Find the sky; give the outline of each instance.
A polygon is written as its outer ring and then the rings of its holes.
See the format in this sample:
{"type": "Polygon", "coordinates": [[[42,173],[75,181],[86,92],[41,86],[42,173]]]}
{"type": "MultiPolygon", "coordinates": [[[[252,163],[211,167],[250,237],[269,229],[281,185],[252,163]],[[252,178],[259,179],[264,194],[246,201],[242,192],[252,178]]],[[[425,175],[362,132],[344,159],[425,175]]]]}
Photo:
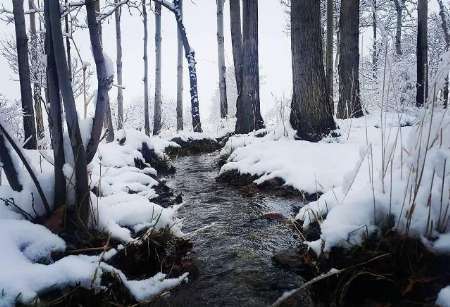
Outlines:
{"type": "MultiPolygon", "coordinates": [[[[291,90],[291,68],[290,39],[286,31],[287,14],[278,0],[261,0],[259,11],[259,43],[261,86],[261,101],[262,113],[268,112],[273,105],[274,97],[289,97],[291,90]]],[[[213,103],[220,103],[213,100],[218,81],[216,7],[216,0],[184,0],[184,20],[191,46],[195,49],[197,58],[198,84],[201,114],[204,118],[210,115],[213,103]]],[[[142,101],[143,93],[143,26],[142,19],[137,11],[133,11],[131,16],[127,10],[123,10],[122,21],[122,31],[124,91],[124,97],[125,103],[134,103],[142,101]]],[[[177,30],[173,14],[163,8],[162,15],[162,90],[163,100],[168,103],[176,100],[177,30]]],[[[20,97],[19,86],[17,81],[4,59],[0,57],[0,93],[11,99],[20,97]]],[[[111,17],[103,23],[103,38],[104,50],[115,63],[116,54],[114,17],[111,17]]],[[[148,45],[149,59],[150,101],[153,102],[154,90],[154,15],[149,11],[148,29],[149,33],[149,41],[148,45]]],[[[93,63],[90,48],[88,31],[84,29],[77,29],[74,36],[84,61],[93,63]]],[[[232,65],[232,60],[231,40],[229,22],[229,4],[226,0],[224,13],[225,35],[225,56],[227,65],[232,65]]],[[[14,37],[14,28],[13,24],[6,25],[3,21],[0,25],[0,39],[7,37],[14,37]]],[[[189,82],[187,72],[186,62],[184,62],[185,68],[184,90],[183,94],[185,103],[189,103],[189,82]]],[[[117,89],[113,88],[110,92],[111,101],[115,101],[117,89]]],[[[12,3],[8,0],[0,0],[0,4],[8,8],[12,3]]]]}

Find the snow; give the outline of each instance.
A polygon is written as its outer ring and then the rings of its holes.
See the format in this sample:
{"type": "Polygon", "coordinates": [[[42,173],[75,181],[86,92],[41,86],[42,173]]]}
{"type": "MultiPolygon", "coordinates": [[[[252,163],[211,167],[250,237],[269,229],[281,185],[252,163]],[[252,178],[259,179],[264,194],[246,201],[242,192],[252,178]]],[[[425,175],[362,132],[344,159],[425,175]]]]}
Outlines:
{"type": "MultiPolygon", "coordinates": [[[[0,306],[13,306],[18,302],[27,304],[34,302],[39,295],[54,289],[62,289],[69,286],[79,285],[86,288],[100,288],[100,276],[106,272],[114,272],[138,302],[147,300],[160,293],[174,287],[187,279],[187,273],[175,279],[168,279],[161,273],[144,280],[130,280],[120,271],[103,262],[116,254],[118,250],[125,247],[121,244],[99,256],[66,256],[54,262],[51,255],[55,252],[65,252],[66,244],[61,238],[44,227],[25,220],[23,215],[14,209],[14,205],[21,208],[32,218],[43,213],[42,205],[34,186],[23,167],[19,167],[18,172],[25,189],[20,192],[15,192],[7,185],[0,185],[0,244],[3,248],[0,257],[0,306]]],[[[155,179],[158,172],[149,164],[143,169],[135,168],[135,159],[145,162],[140,150],[144,141],[160,158],[166,158],[164,152],[165,148],[178,145],[160,138],[149,137],[137,131],[128,130],[118,133],[127,138],[123,145],[116,142],[100,145],[96,156],[88,167],[90,187],[96,189],[98,195],[91,194],[91,200],[94,216],[91,222],[92,227],[109,234],[113,238],[125,244],[133,244],[136,233],[148,229],[160,230],[167,227],[176,235],[181,235],[181,223],[177,216],[178,206],[163,208],[150,200],[158,196],[154,188],[159,182],[155,179]]],[[[52,151],[23,150],[26,157],[34,168],[49,201],[53,199],[53,186],[52,151]]],[[[69,157],[63,169],[68,182],[73,176],[73,158],[69,157]]],[[[89,136],[92,122],[88,120],[80,123],[83,136],[89,136]]],[[[73,193],[73,184],[68,184],[68,193],[73,193]]],[[[66,142],[67,151],[71,153],[70,144],[66,142]]],[[[2,178],[2,183],[7,183],[6,178],[2,178]]],[[[89,138],[83,138],[85,143],[89,138]]]]}
{"type": "Polygon", "coordinates": [[[447,286],[447,287],[443,289],[439,292],[438,297],[436,301],[436,305],[442,307],[450,307],[450,286],[447,286]]]}
{"type": "Polygon", "coordinates": [[[338,120],[340,136],[327,138],[318,143],[293,140],[290,129],[283,133],[276,127],[230,138],[221,154],[229,156],[227,162],[220,170],[221,174],[228,171],[237,171],[242,174],[249,174],[256,177],[255,183],[259,184],[274,178],[282,178],[286,184],[300,191],[312,194],[319,192],[323,193],[317,200],[302,207],[296,217],[306,229],[312,222],[319,221],[321,229],[320,241],[306,243],[318,254],[335,246],[349,247],[360,243],[369,235],[376,232],[391,216],[395,223],[394,228],[425,241],[430,248],[438,252],[449,253],[450,247],[448,214],[446,210],[449,204],[450,182],[450,140],[450,115],[442,109],[431,107],[422,111],[405,109],[400,113],[379,110],[359,119],[338,120]]]}

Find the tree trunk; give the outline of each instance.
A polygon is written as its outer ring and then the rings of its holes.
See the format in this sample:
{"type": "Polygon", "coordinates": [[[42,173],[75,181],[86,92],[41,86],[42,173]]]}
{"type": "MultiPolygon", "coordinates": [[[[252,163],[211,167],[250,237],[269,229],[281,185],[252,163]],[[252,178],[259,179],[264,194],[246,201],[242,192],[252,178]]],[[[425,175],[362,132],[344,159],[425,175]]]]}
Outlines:
{"type": "Polygon", "coordinates": [[[162,104],[161,97],[161,39],[161,4],[155,1],[155,91],[154,114],[154,121],[153,134],[158,135],[161,130],[161,108],[162,104]]]}
{"type": "Polygon", "coordinates": [[[1,168],[3,169],[7,180],[13,191],[20,192],[23,190],[23,185],[19,182],[18,174],[13,161],[10,150],[6,144],[5,137],[0,129],[0,160],[2,164],[1,168]]]}
{"type": "Polygon", "coordinates": [[[372,20],[373,40],[372,61],[372,68],[373,76],[375,80],[377,79],[378,61],[377,40],[377,2],[376,0],[372,0],[372,20]]]}
{"type": "Polygon", "coordinates": [[[144,126],[145,134],[149,136],[150,134],[149,112],[149,108],[148,77],[148,38],[147,19],[147,15],[146,0],[142,0],[143,27],[144,25],[144,53],[143,57],[144,63],[144,106],[144,126]]]}
{"type": "MultiPolygon", "coordinates": [[[[68,67],[70,80],[72,83],[73,79],[72,62],[71,52],[71,48],[70,37],[66,35],[65,38],[66,48],[68,67]]],[[[65,33],[68,34],[70,30],[69,27],[69,15],[71,14],[66,14],[65,18],[65,33]]],[[[69,4],[69,0],[65,0],[65,5],[68,6],[69,4]]]]}
{"type": "Polygon", "coordinates": [[[259,66],[258,43],[258,0],[246,0],[243,5],[243,51],[242,74],[243,75],[242,90],[238,97],[237,106],[237,112],[236,133],[245,134],[264,127],[264,123],[260,111],[259,80],[259,66]]]}
{"type": "Polygon", "coordinates": [[[326,49],[326,83],[329,95],[329,101],[331,108],[331,112],[334,113],[333,90],[333,50],[334,40],[333,42],[334,34],[334,15],[335,5],[334,0],[327,0],[327,26],[326,49]]]}
{"type": "MultiPolygon", "coordinates": [[[[180,31],[178,27],[177,28],[177,84],[177,110],[176,108],[177,114],[177,131],[183,130],[183,45],[180,31]]],[[[179,5],[180,15],[182,16],[183,12],[182,11],[182,0],[180,0],[179,5]]]]}
{"type": "Polygon", "coordinates": [[[396,53],[398,56],[402,55],[401,39],[402,35],[403,19],[403,8],[404,4],[403,1],[405,0],[394,0],[395,7],[396,11],[396,26],[395,41],[395,45],[396,53]]]}
{"type": "MultiPolygon", "coordinates": [[[[42,100],[41,93],[41,86],[39,81],[38,81],[40,77],[37,68],[33,72],[33,94],[35,115],[36,119],[37,139],[40,140],[44,138],[45,136],[41,100],[42,100]]],[[[36,28],[36,14],[33,12],[29,14],[30,22],[30,42],[32,47],[30,53],[31,63],[31,67],[37,67],[40,65],[39,60],[39,56],[37,48],[38,40],[38,36],[36,28]]],[[[29,0],[28,3],[30,11],[36,9],[36,7],[33,0],[29,0]]]]}
{"type": "Polygon", "coordinates": [[[23,113],[23,124],[25,141],[24,148],[31,149],[35,149],[37,146],[35,120],[33,105],[33,98],[31,86],[30,71],[28,56],[28,41],[26,32],[26,28],[23,4],[23,0],[13,0],[13,11],[15,26],[18,65],[20,85],[22,109],[23,113]]]}
{"type": "Polygon", "coordinates": [[[419,107],[423,106],[427,99],[428,95],[428,45],[427,32],[428,4],[428,0],[418,0],[418,20],[417,43],[417,80],[416,87],[417,91],[416,98],[416,106],[419,107]]]}
{"type": "Polygon", "coordinates": [[[312,141],[318,141],[332,130],[336,129],[333,117],[329,94],[323,89],[327,89],[323,63],[322,38],[320,20],[320,2],[307,0],[291,0],[291,38],[293,78],[293,94],[290,120],[293,128],[297,131],[296,138],[312,141]]]}
{"type": "Polygon", "coordinates": [[[340,51],[339,70],[339,92],[340,94],[337,113],[337,118],[362,117],[363,113],[360,100],[359,75],[359,10],[360,0],[341,0],[339,29],[340,27],[340,38],[339,47],[340,51]]]}
{"type": "Polygon", "coordinates": [[[112,83],[112,76],[108,76],[105,60],[102,49],[100,36],[98,28],[99,24],[97,21],[95,7],[95,0],[86,0],[85,3],[87,15],[87,20],[89,29],[90,41],[96,67],[98,88],[97,86],[97,97],[95,113],[91,135],[87,148],[87,158],[88,164],[93,158],[97,150],[101,135],[103,123],[105,118],[105,112],[109,103],[109,99],[108,92],[112,83]]]}
{"type": "MultiPolygon", "coordinates": [[[[61,29],[60,6],[58,1],[44,1],[48,6],[50,31],[51,35],[51,43],[53,47],[53,54],[58,78],[58,82],[64,103],[64,107],[69,138],[71,142],[74,163],[73,167],[75,172],[75,188],[77,205],[76,216],[76,220],[80,227],[87,228],[90,212],[90,195],[87,170],[87,159],[79,127],[77,112],[69,75],[66,57],[64,48],[63,37],[61,29]]],[[[89,6],[88,0],[85,6],[89,6]]]]}
{"type": "MultiPolygon", "coordinates": [[[[450,48],[450,32],[448,27],[449,27],[447,18],[448,14],[447,8],[445,6],[442,0],[438,0],[439,8],[440,8],[439,13],[442,23],[442,27],[444,35],[444,39],[446,44],[446,50],[447,52],[450,48]]],[[[448,73],[445,79],[444,87],[442,92],[443,98],[443,102],[444,108],[446,108],[448,104],[449,88],[449,82],[448,73]]]]}
{"type": "Polygon", "coordinates": [[[47,4],[45,4],[46,8],[45,12],[46,30],[46,52],[47,64],[46,68],[47,82],[47,95],[50,108],[49,113],[49,124],[54,161],[54,203],[53,207],[57,208],[65,204],[66,198],[66,182],[63,169],[65,162],[62,114],[62,108],[58,80],[57,70],[54,56],[53,43],[50,31],[51,31],[51,27],[49,20],[47,4]]]}
{"type": "Polygon", "coordinates": [[[180,0],[174,0],[173,2],[175,18],[179,29],[185,52],[185,56],[187,60],[189,73],[190,85],[191,107],[192,123],[194,132],[202,132],[201,123],[200,113],[199,108],[198,89],[197,78],[196,66],[195,53],[193,49],[191,49],[187,36],[185,27],[184,26],[180,8],[180,0]]]}
{"type": "MultiPolygon", "coordinates": [[[[115,17],[116,39],[116,60],[117,80],[118,84],[117,91],[118,117],[117,128],[122,130],[123,126],[123,87],[122,64],[122,53],[121,30],[121,7],[119,6],[115,11],[115,17]]],[[[116,4],[121,0],[115,0],[116,4]]]]}
{"type": "Polygon", "coordinates": [[[221,118],[226,118],[228,114],[227,89],[226,88],[226,66],[225,61],[224,38],[224,21],[223,16],[224,4],[224,0],[217,0],[217,30],[218,52],[218,58],[219,80],[220,104],[220,112],[221,118]]]}
{"type": "Polygon", "coordinates": [[[232,44],[233,57],[234,65],[235,75],[237,90],[238,94],[240,94],[242,87],[242,55],[242,46],[241,11],[240,0],[230,0],[230,21],[232,44]]]}

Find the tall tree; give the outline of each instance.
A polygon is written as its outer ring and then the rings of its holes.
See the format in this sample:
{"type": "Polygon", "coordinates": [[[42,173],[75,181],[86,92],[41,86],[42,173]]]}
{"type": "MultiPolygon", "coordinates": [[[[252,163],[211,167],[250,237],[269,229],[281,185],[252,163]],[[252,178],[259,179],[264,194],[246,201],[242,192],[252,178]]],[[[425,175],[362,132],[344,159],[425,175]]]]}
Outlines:
{"type": "MultiPolygon", "coordinates": [[[[176,110],[177,114],[177,131],[183,130],[183,45],[180,30],[177,26],[177,106],[176,110]]],[[[179,3],[179,8],[180,14],[182,17],[183,13],[182,4],[184,3],[180,0],[179,3]]]]}
{"type": "Polygon", "coordinates": [[[372,0],[372,28],[373,36],[372,57],[372,70],[374,79],[378,78],[377,77],[378,63],[377,37],[377,26],[378,28],[377,19],[377,0],[372,0]]]}
{"type": "Polygon", "coordinates": [[[225,118],[228,114],[227,90],[226,87],[226,67],[225,60],[224,37],[224,20],[223,16],[224,4],[224,0],[216,0],[217,4],[217,30],[218,52],[218,60],[219,76],[220,108],[220,112],[221,118],[225,118]]]}
{"type": "Polygon", "coordinates": [[[144,25],[144,53],[143,57],[144,63],[144,79],[143,77],[144,85],[144,129],[146,135],[150,135],[149,111],[149,107],[148,78],[148,42],[147,15],[146,0],[142,0],[143,27],[144,25]]]}
{"type": "Polygon", "coordinates": [[[337,113],[338,118],[360,117],[364,115],[361,105],[360,96],[359,73],[359,22],[360,0],[342,0],[340,9],[339,32],[340,37],[339,42],[339,52],[340,56],[339,61],[339,99],[337,113]]]}
{"type": "Polygon", "coordinates": [[[428,40],[427,36],[428,30],[428,0],[418,0],[418,15],[417,46],[416,55],[417,53],[417,80],[416,87],[417,91],[416,96],[416,106],[419,107],[423,106],[427,99],[428,95],[428,40]]]}
{"type": "Polygon", "coordinates": [[[17,52],[17,56],[19,76],[21,97],[23,116],[23,124],[25,141],[24,148],[31,149],[35,149],[37,146],[36,132],[35,119],[33,105],[33,98],[31,85],[30,70],[28,55],[28,40],[26,30],[25,17],[24,13],[23,0],[12,0],[15,28],[17,52]]]}
{"type": "Polygon", "coordinates": [[[155,4],[155,95],[154,108],[153,135],[159,135],[161,128],[161,108],[162,104],[161,97],[161,44],[161,4],[157,2],[155,4]]]}
{"type": "Polygon", "coordinates": [[[260,111],[259,80],[259,66],[258,43],[258,0],[246,0],[243,4],[243,45],[242,68],[242,88],[237,101],[237,112],[236,133],[246,133],[263,128],[264,124],[260,111]]]}
{"type": "MultiPolygon", "coordinates": [[[[53,59],[55,66],[53,69],[57,71],[58,82],[64,104],[64,109],[66,116],[66,122],[73,155],[75,176],[76,208],[73,221],[83,228],[87,228],[90,212],[90,195],[87,170],[87,158],[80,131],[74,96],[70,80],[61,27],[60,8],[59,1],[45,1],[46,9],[49,21],[47,23],[50,27],[47,31],[51,32],[51,45],[53,48],[53,59]]],[[[87,0],[86,7],[88,11],[88,23],[89,21],[89,13],[93,14],[88,10],[94,8],[87,0]]],[[[93,12],[95,18],[95,9],[93,12]]]]}
{"type": "MultiPolygon", "coordinates": [[[[43,139],[45,135],[41,100],[42,102],[41,91],[41,84],[39,81],[40,77],[38,68],[30,71],[32,71],[34,108],[35,112],[37,135],[38,140],[43,139]]],[[[36,8],[34,0],[29,0],[28,3],[30,11],[29,17],[30,23],[30,39],[31,51],[30,53],[31,67],[35,66],[36,67],[40,66],[39,52],[37,47],[39,43],[38,41],[39,39],[36,26],[36,13],[34,12],[36,8]]]]}
{"type": "Polygon", "coordinates": [[[49,17],[49,6],[45,2],[45,26],[47,30],[45,34],[46,36],[46,54],[47,64],[46,68],[47,90],[47,96],[50,108],[49,113],[49,123],[54,162],[54,195],[53,204],[54,208],[58,208],[64,204],[66,200],[66,183],[65,176],[63,172],[63,167],[66,161],[65,160],[63,133],[62,108],[61,99],[54,53],[53,46],[53,42],[49,17]]]}
{"type": "MultiPolygon", "coordinates": [[[[450,33],[449,28],[448,11],[443,2],[443,0],[438,0],[439,8],[439,14],[441,18],[442,29],[444,34],[444,38],[446,46],[446,51],[450,51],[450,33]]],[[[444,107],[448,107],[449,85],[449,81],[448,74],[445,79],[443,91],[443,99],[444,107]]]]}
{"type": "Polygon", "coordinates": [[[230,0],[230,26],[231,30],[232,46],[234,66],[235,75],[238,94],[242,91],[242,55],[242,40],[241,9],[240,0],[230,0]]]}
{"type": "Polygon", "coordinates": [[[123,128],[123,87],[122,64],[122,46],[121,23],[121,7],[118,4],[120,0],[115,0],[116,5],[118,6],[114,12],[115,16],[116,43],[116,60],[117,80],[118,84],[117,91],[118,118],[117,125],[118,130],[123,128]]]}
{"type": "Polygon", "coordinates": [[[326,48],[326,82],[328,90],[329,96],[329,102],[331,106],[331,110],[334,114],[333,91],[333,65],[334,65],[333,61],[334,31],[334,20],[335,0],[327,0],[327,25],[326,48]]]}
{"type": "Polygon", "coordinates": [[[393,0],[394,2],[396,13],[396,27],[395,40],[395,44],[396,54],[398,55],[402,55],[401,39],[402,37],[403,17],[403,12],[404,4],[405,0],[393,0]]]}
{"type": "Polygon", "coordinates": [[[312,141],[317,141],[336,128],[333,117],[331,105],[325,76],[323,63],[322,40],[320,18],[320,1],[300,0],[291,0],[291,37],[293,80],[293,94],[290,120],[293,128],[297,131],[296,138],[312,141]]]}

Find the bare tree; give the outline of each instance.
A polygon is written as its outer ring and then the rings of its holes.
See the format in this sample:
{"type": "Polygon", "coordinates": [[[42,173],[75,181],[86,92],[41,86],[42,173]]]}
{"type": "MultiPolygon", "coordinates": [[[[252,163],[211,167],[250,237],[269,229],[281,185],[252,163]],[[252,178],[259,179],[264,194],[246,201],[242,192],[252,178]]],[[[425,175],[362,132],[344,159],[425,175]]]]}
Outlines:
{"type": "MultiPolygon", "coordinates": [[[[177,106],[176,110],[177,114],[177,131],[183,130],[183,45],[180,30],[177,26],[177,106]]],[[[179,0],[179,5],[180,15],[183,16],[183,12],[182,8],[183,0],[179,0]]]]}
{"type": "Polygon", "coordinates": [[[148,42],[147,15],[146,0],[143,0],[142,3],[143,26],[144,28],[144,53],[143,57],[144,63],[144,79],[143,77],[144,85],[144,129],[146,135],[150,135],[149,111],[149,95],[148,90],[149,92],[148,83],[148,42]]]}
{"type": "MultiPolygon", "coordinates": [[[[116,60],[117,80],[118,84],[117,89],[117,99],[118,111],[117,118],[118,116],[117,128],[122,130],[123,126],[123,87],[122,64],[122,50],[121,27],[121,8],[119,5],[114,12],[115,16],[116,41],[116,60]]],[[[120,0],[115,0],[116,5],[118,5],[120,0]]]]}
{"type": "MultiPolygon", "coordinates": [[[[38,74],[39,70],[37,69],[31,69],[31,72],[35,75],[31,78],[33,81],[33,93],[35,113],[37,134],[38,140],[43,139],[45,135],[43,118],[41,100],[42,102],[41,91],[41,82],[39,82],[40,75],[38,74]]],[[[29,0],[28,3],[30,11],[29,17],[30,21],[30,38],[31,46],[36,46],[39,44],[39,39],[36,27],[36,14],[34,11],[36,8],[34,0],[29,0]]],[[[31,66],[40,66],[39,59],[38,48],[32,48],[30,53],[31,66]]]]}
{"type": "Polygon", "coordinates": [[[155,95],[154,108],[153,135],[159,135],[161,128],[161,107],[162,103],[161,98],[161,42],[161,4],[157,2],[155,4],[155,95]]]}
{"type": "Polygon", "coordinates": [[[333,68],[334,64],[333,62],[334,30],[334,15],[335,5],[334,0],[327,0],[327,25],[326,48],[326,57],[325,55],[326,63],[326,84],[328,89],[329,97],[329,102],[331,106],[331,110],[334,114],[333,91],[333,68]]]}
{"type": "Polygon", "coordinates": [[[28,55],[28,40],[27,36],[23,4],[23,0],[13,0],[13,11],[15,27],[16,37],[17,55],[20,86],[23,115],[23,121],[25,141],[24,148],[33,149],[37,148],[36,132],[35,119],[33,105],[33,98],[31,86],[30,69],[28,55]]]}
{"type": "Polygon", "coordinates": [[[228,114],[227,90],[226,81],[226,66],[225,61],[224,38],[224,21],[223,16],[224,4],[224,0],[217,0],[217,30],[218,52],[218,60],[219,78],[220,100],[220,110],[221,118],[225,118],[228,114]]]}
{"type": "Polygon", "coordinates": [[[339,61],[339,100],[337,112],[337,118],[362,117],[363,115],[360,98],[359,77],[359,10],[360,0],[342,0],[340,9],[339,32],[340,37],[339,44],[339,52],[340,56],[339,61]]]}
{"type": "Polygon", "coordinates": [[[259,80],[259,66],[258,43],[258,0],[246,0],[243,4],[243,45],[242,68],[242,89],[238,96],[237,105],[237,110],[236,133],[246,133],[263,128],[264,124],[260,111],[259,80]]]}
{"type": "MultiPolygon", "coordinates": [[[[439,14],[441,18],[442,29],[444,34],[444,38],[446,46],[446,51],[449,51],[450,47],[450,36],[448,15],[448,11],[444,4],[442,0],[438,0],[439,8],[439,14]]],[[[449,81],[448,74],[445,79],[443,91],[443,97],[444,107],[447,107],[448,103],[449,89],[449,81]]]]}
{"type": "Polygon", "coordinates": [[[417,76],[416,87],[417,91],[416,96],[416,106],[419,107],[423,106],[428,96],[428,40],[427,36],[428,32],[428,0],[418,0],[418,15],[417,46],[417,76]]]}
{"type": "Polygon", "coordinates": [[[403,17],[403,9],[405,4],[405,0],[393,0],[394,2],[396,13],[396,27],[395,40],[395,44],[396,54],[398,55],[402,55],[402,50],[401,43],[402,37],[403,17]]]}
{"type": "Polygon", "coordinates": [[[235,75],[238,94],[242,91],[242,55],[242,42],[241,9],[240,0],[230,0],[230,26],[231,30],[232,46],[234,66],[235,75]]]}
{"type": "Polygon", "coordinates": [[[293,94],[290,119],[292,126],[297,132],[296,138],[312,141],[317,141],[336,128],[333,117],[331,108],[330,97],[327,91],[326,81],[323,63],[322,40],[320,20],[320,2],[307,0],[291,0],[291,38],[293,78],[293,94]]]}

